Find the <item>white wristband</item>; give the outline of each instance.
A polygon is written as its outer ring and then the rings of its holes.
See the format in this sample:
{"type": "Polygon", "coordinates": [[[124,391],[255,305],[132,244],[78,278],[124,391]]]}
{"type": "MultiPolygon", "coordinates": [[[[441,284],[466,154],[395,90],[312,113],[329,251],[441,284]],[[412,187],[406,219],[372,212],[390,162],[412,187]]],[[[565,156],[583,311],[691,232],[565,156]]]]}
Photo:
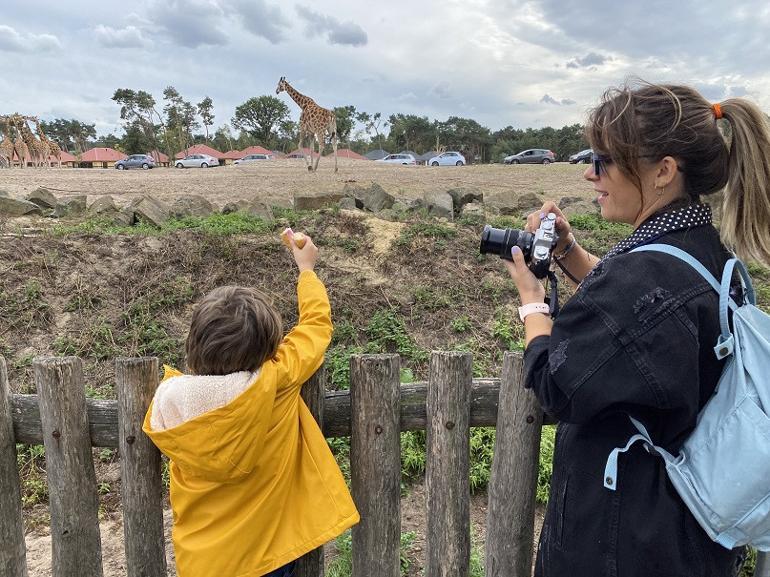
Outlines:
{"type": "Polygon", "coordinates": [[[529,303],[518,308],[520,318],[523,322],[526,317],[531,314],[535,313],[550,314],[550,308],[548,304],[544,303],[529,303]]]}

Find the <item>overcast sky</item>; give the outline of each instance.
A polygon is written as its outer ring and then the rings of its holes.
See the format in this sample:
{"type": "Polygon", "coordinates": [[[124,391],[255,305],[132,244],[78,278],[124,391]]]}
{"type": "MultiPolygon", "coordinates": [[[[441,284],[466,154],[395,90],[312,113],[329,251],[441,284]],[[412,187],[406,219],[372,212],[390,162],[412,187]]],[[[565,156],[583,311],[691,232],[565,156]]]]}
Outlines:
{"type": "MultiPolygon", "coordinates": [[[[770,3],[765,0],[726,4],[712,0],[623,2],[616,0],[388,0],[275,1],[271,0],[65,0],[0,0],[0,113],[38,114],[42,119],[73,118],[96,125],[98,133],[120,132],[119,107],[110,99],[117,87],[149,91],[160,103],[163,89],[170,84],[194,104],[208,94],[214,101],[215,128],[230,121],[236,106],[251,97],[274,93],[280,75],[325,108],[353,104],[359,111],[415,114],[445,121],[449,116],[470,117],[494,130],[510,125],[520,128],[564,125],[583,121],[604,90],[632,76],[693,85],[714,102],[730,96],[748,96],[770,112],[770,3]]],[[[295,120],[300,109],[283,93],[295,120]]]]}

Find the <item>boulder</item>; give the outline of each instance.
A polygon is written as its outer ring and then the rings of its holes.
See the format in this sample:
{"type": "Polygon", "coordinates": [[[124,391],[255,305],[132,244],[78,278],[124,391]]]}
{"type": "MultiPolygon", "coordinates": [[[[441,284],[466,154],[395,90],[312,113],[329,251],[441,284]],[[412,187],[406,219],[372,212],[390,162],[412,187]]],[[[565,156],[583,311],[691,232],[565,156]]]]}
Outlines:
{"type": "Polygon", "coordinates": [[[170,215],[175,218],[196,217],[204,218],[212,215],[217,211],[213,204],[203,197],[199,195],[190,195],[176,198],[170,207],[170,215]]]}
{"type": "Polygon", "coordinates": [[[109,214],[111,218],[113,223],[118,226],[127,227],[133,226],[136,222],[136,217],[134,212],[132,208],[128,207],[110,214],[111,213],[102,213],[105,214],[109,214]]]}
{"type": "Polygon", "coordinates": [[[63,199],[57,202],[50,216],[56,218],[60,218],[66,216],[82,214],[86,212],[86,206],[87,198],[85,194],[77,196],[63,199]]]}
{"type": "Polygon", "coordinates": [[[479,191],[470,189],[458,188],[460,189],[451,189],[446,192],[452,197],[454,204],[454,209],[456,213],[460,213],[463,207],[468,204],[474,202],[479,203],[483,203],[483,193],[479,191]]]}
{"type": "Polygon", "coordinates": [[[262,200],[258,198],[255,198],[248,207],[247,211],[249,214],[257,217],[268,223],[274,222],[275,218],[271,207],[262,200]]]}
{"type": "Polygon", "coordinates": [[[170,209],[165,203],[149,196],[145,195],[131,204],[130,208],[133,212],[136,220],[150,224],[159,228],[170,219],[170,209]]]}
{"type": "Polygon", "coordinates": [[[42,210],[40,206],[36,204],[26,200],[12,198],[8,196],[0,196],[0,216],[15,217],[31,214],[41,214],[42,210]]]}
{"type": "Polygon", "coordinates": [[[460,214],[464,217],[473,217],[484,218],[485,214],[485,210],[484,205],[480,203],[473,202],[464,205],[461,209],[460,214]]]}
{"type": "Polygon", "coordinates": [[[424,204],[428,211],[429,215],[439,218],[445,218],[450,221],[453,220],[454,210],[453,199],[448,193],[435,191],[426,193],[423,198],[424,204]]]}
{"type": "Polygon", "coordinates": [[[357,205],[356,199],[352,197],[345,197],[340,200],[338,205],[340,209],[349,210],[356,210],[359,208],[357,205]]]}
{"type": "Polygon", "coordinates": [[[334,207],[346,194],[328,192],[314,195],[306,194],[294,194],[294,210],[317,210],[323,208],[334,207]]]}
{"type": "Polygon", "coordinates": [[[511,202],[499,206],[500,214],[505,215],[512,215],[517,216],[522,215],[526,215],[539,209],[542,207],[544,201],[541,197],[534,193],[526,193],[517,197],[511,202]]]}
{"type": "Polygon", "coordinates": [[[7,191],[0,189],[0,197],[2,197],[6,198],[10,197],[9,193],[7,191]]]}
{"type": "Polygon", "coordinates": [[[379,184],[373,183],[367,191],[363,195],[362,200],[364,209],[375,213],[392,207],[395,201],[394,197],[386,192],[379,184]]]}
{"type": "Polygon", "coordinates": [[[251,203],[245,199],[241,199],[235,202],[226,203],[223,207],[221,213],[224,214],[230,214],[236,212],[248,212],[251,205],[251,203]]]}
{"type": "Polygon", "coordinates": [[[110,214],[118,211],[118,208],[111,195],[105,195],[97,198],[88,208],[88,212],[95,215],[101,215],[110,214]]]}
{"type": "Polygon", "coordinates": [[[57,198],[48,189],[41,187],[39,187],[28,195],[27,200],[36,204],[46,209],[53,209],[57,206],[58,202],[57,198]]]}

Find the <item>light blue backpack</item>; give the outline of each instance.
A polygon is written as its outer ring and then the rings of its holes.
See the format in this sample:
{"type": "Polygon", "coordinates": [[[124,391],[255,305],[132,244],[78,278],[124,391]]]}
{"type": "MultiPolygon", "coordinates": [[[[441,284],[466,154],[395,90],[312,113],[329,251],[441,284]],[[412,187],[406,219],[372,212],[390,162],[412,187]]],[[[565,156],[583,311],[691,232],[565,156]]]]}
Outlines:
{"type": "Polygon", "coordinates": [[[720,296],[719,309],[721,332],[714,350],[718,359],[730,357],[727,361],[714,394],[699,414],[695,429],[683,444],[678,456],[674,456],[655,444],[642,423],[630,417],[639,433],[632,436],[625,447],[614,449],[608,459],[604,476],[606,489],[616,490],[618,456],[638,441],[644,441],[648,451],[652,450],[664,459],[668,476],[686,505],[711,539],[729,549],[748,544],[761,551],[770,551],[770,317],[756,307],[755,293],[744,264],[735,257],[725,264],[720,284],[696,259],[685,252],[669,245],[654,244],[639,247],[632,251],[655,251],[670,254],[690,264],[713,286],[720,296]],[[739,307],[729,296],[732,274],[737,267],[743,283],[745,304],[739,307]],[[728,305],[733,311],[733,333],[728,326],[728,305]]]}

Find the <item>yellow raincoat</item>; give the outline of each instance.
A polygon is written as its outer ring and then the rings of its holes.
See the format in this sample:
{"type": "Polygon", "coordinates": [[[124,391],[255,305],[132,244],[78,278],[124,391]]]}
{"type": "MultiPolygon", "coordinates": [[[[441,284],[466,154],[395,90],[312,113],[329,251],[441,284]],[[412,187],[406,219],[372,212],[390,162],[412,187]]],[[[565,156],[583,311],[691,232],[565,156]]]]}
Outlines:
{"type": "MultiPolygon", "coordinates": [[[[360,520],[341,473],[318,426],[299,394],[301,385],[319,368],[332,334],[330,307],[325,287],[312,271],[303,271],[298,280],[299,322],[281,344],[274,358],[263,364],[254,382],[228,403],[166,430],[153,430],[151,424],[152,404],[148,410],[142,429],[171,461],[170,495],[174,522],[172,533],[179,577],[258,577],[291,561],[334,538],[360,520]]],[[[170,368],[163,379],[182,374],[170,368]]]]}

